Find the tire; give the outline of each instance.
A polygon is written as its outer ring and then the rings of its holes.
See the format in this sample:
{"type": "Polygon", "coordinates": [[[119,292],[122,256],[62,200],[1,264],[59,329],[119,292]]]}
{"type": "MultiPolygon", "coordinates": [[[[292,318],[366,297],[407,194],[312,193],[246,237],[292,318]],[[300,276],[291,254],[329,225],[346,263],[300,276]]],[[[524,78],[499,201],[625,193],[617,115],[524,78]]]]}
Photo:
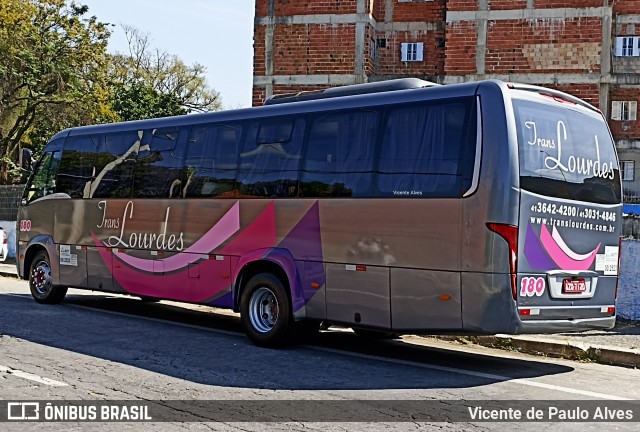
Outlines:
{"type": "Polygon", "coordinates": [[[58,304],[63,300],[67,292],[67,287],[56,286],[52,283],[50,262],[48,254],[44,251],[40,251],[35,256],[32,262],[29,274],[29,285],[31,293],[35,301],[42,304],[58,304]]]}
{"type": "Polygon", "coordinates": [[[263,347],[280,347],[292,342],[293,321],[290,302],[286,291],[281,281],[273,275],[268,273],[260,273],[249,280],[242,293],[240,305],[241,319],[246,334],[255,345],[263,347]]]}
{"type": "Polygon", "coordinates": [[[396,339],[400,337],[400,334],[389,331],[375,330],[360,328],[352,328],[353,332],[360,337],[364,339],[371,340],[383,340],[396,339]]]}

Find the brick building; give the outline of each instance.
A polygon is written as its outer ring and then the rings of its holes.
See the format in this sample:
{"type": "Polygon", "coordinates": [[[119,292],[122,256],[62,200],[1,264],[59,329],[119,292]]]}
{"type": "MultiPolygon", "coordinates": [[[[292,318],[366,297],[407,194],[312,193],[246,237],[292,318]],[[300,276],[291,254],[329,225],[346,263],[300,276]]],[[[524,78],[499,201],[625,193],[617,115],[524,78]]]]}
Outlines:
{"type": "Polygon", "coordinates": [[[253,104],[258,105],[270,95],[411,76],[445,84],[492,78],[552,87],[576,95],[599,107],[607,117],[619,150],[624,189],[628,201],[640,198],[640,120],[637,107],[640,100],[640,0],[307,0],[256,0],[254,47],[254,73],[253,104]]]}

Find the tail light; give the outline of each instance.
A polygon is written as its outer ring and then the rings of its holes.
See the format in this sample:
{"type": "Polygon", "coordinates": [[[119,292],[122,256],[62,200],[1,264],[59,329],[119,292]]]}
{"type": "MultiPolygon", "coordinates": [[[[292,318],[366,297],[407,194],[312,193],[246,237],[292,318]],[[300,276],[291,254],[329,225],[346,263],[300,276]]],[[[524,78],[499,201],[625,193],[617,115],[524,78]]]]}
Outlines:
{"type": "Polygon", "coordinates": [[[513,299],[517,301],[517,273],[518,229],[516,226],[496,223],[486,223],[487,228],[501,236],[508,244],[509,248],[509,264],[511,287],[513,299]]]}

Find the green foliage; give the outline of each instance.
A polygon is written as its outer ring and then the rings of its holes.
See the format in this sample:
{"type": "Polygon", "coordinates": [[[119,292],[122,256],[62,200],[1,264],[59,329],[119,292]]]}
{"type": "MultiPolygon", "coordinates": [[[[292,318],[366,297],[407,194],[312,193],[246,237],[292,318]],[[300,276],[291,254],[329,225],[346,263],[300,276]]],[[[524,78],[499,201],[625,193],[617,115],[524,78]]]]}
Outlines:
{"type": "Polygon", "coordinates": [[[85,18],[88,7],[72,3],[68,5],[65,0],[0,0],[0,174],[5,183],[19,147],[41,145],[44,140],[44,134],[50,135],[52,130],[58,130],[63,127],[91,122],[100,117],[113,117],[108,106],[105,77],[109,58],[106,49],[110,33],[106,24],[100,22],[94,17],[85,18]]]}
{"type": "Polygon", "coordinates": [[[220,109],[219,94],[207,86],[204,76],[205,70],[201,65],[186,66],[179,58],[150,47],[148,38],[132,28],[125,28],[129,41],[130,53],[110,55],[106,50],[110,33],[109,25],[88,14],[88,7],[71,0],[0,0],[0,182],[6,183],[20,177],[15,163],[20,147],[30,146],[36,157],[52,135],[66,128],[90,124],[176,115],[197,111],[208,111],[220,109]]]}
{"type": "Polygon", "coordinates": [[[149,118],[163,117],[186,114],[187,110],[182,105],[178,97],[170,93],[164,94],[160,93],[152,87],[142,82],[134,82],[126,86],[121,86],[120,89],[115,91],[113,98],[113,108],[122,120],[137,120],[149,118]]]}

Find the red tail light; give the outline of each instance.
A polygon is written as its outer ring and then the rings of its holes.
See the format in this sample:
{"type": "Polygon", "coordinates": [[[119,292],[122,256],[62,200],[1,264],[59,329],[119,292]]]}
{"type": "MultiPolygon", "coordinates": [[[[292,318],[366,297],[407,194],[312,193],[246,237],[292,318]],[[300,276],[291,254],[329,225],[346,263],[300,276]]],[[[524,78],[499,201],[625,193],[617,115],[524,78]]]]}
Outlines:
{"type": "Polygon", "coordinates": [[[518,229],[516,226],[496,223],[487,223],[486,226],[492,231],[498,234],[508,243],[510,255],[509,260],[510,277],[512,294],[514,300],[517,300],[517,267],[518,235],[518,229]]]}

